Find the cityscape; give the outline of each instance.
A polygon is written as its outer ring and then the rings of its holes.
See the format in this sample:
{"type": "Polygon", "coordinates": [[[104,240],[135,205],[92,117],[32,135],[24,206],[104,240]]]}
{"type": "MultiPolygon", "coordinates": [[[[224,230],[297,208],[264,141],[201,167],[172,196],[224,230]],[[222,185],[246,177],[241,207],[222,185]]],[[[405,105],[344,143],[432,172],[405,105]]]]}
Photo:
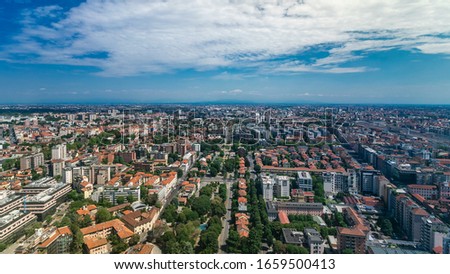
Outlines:
{"type": "Polygon", "coordinates": [[[185,105],[50,106],[2,106],[0,120],[1,178],[0,182],[1,246],[3,253],[39,253],[212,254],[221,253],[270,254],[448,254],[450,245],[450,118],[450,109],[446,106],[412,106],[312,105],[308,106],[214,105],[185,105]]]}
{"type": "MultiPolygon", "coordinates": [[[[0,3],[0,243],[1,270],[22,262],[23,254],[210,254],[202,256],[153,256],[154,261],[129,261],[136,256],[103,256],[90,270],[159,269],[163,259],[183,270],[196,259],[190,270],[215,269],[305,270],[350,269],[343,264],[367,270],[367,258],[355,264],[342,254],[450,254],[450,1],[357,0],[195,0],[5,0],[0,3]]],[[[391,271],[416,267],[403,258],[391,271]]],[[[23,266],[44,265],[51,255],[45,255],[23,266]]],[[[390,255],[385,264],[373,264],[378,271],[389,265],[390,255]]],[[[437,266],[434,255],[428,265],[437,266]]]]}

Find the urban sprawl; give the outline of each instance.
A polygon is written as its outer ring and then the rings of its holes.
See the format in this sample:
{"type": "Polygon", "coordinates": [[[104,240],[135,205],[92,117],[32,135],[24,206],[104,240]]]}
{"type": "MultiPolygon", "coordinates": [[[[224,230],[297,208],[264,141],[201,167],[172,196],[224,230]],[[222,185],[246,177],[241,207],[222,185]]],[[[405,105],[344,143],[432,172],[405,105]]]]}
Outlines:
{"type": "Polygon", "coordinates": [[[62,105],[51,106],[0,106],[0,253],[11,253],[165,254],[265,253],[288,254],[450,254],[450,107],[441,106],[376,106],[348,105],[325,106],[187,105],[126,105],[104,106],[62,105]]]}

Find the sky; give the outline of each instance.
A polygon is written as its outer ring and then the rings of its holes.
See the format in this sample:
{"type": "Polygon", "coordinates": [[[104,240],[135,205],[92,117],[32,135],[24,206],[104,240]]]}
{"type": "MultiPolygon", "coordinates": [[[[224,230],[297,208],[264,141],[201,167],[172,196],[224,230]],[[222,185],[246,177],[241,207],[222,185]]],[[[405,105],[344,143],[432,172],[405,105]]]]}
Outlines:
{"type": "Polygon", "coordinates": [[[187,103],[210,102],[282,103],[441,104],[450,104],[450,0],[369,0],[361,1],[339,0],[90,0],[86,1],[64,0],[0,0],[0,104],[19,103],[28,104],[79,103],[187,103]]]}

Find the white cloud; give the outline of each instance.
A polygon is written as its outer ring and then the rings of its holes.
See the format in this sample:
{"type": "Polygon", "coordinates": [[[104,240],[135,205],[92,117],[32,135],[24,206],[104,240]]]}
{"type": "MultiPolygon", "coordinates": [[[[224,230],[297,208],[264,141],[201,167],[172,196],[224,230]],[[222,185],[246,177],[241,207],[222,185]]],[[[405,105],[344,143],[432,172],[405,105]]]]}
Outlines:
{"type": "Polygon", "coordinates": [[[208,70],[218,68],[246,68],[254,71],[286,73],[310,72],[347,73],[366,71],[366,67],[347,67],[341,65],[361,57],[358,52],[380,51],[392,49],[415,50],[431,54],[437,53],[450,54],[450,0],[419,0],[415,1],[401,0],[332,1],[326,0],[307,0],[303,1],[285,0],[198,0],[194,1],[176,0],[90,0],[64,13],[56,6],[38,8],[24,13],[23,30],[15,39],[15,43],[4,48],[0,58],[12,61],[92,66],[102,69],[100,74],[107,76],[125,76],[143,73],[165,73],[180,69],[208,70]],[[328,56],[310,61],[294,61],[289,57],[323,45],[327,46],[328,56]],[[97,54],[107,58],[96,58],[97,54]]]}
{"type": "Polygon", "coordinates": [[[220,93],[225,94],[230,94],[235,95],[243,93],[243,90],[239,89],[234,89],[230,90],[226,90],[220,91],[220,93]]]}

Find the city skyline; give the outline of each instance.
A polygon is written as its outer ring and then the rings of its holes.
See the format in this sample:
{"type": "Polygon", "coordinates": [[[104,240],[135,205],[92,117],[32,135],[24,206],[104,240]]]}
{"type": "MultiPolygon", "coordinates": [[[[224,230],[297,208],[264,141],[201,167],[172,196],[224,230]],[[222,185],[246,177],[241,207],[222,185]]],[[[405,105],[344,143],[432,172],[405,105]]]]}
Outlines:
{"type": "Polygon", "coordinates": [[[216,102],[245,103],[289,103],[294,104],[315,103],[386,104],[442,104],[450,101],[450,81],[447,76],[450,70],[449,25],[450,3],[441,0],[430,5],[427,1],[419,1],[412,4],[406,1],[372,1],[361,3],[350,1],[248,1],[241,3],[236,1],[207,3],[203,1],[192,3],[176,1],[61,1],[48,0],[44,1],[6,1],[0,11],[4,28],[0,32],[0,74],[2,103],[54,104],[59,103],[212,103],[216,102]]]}

